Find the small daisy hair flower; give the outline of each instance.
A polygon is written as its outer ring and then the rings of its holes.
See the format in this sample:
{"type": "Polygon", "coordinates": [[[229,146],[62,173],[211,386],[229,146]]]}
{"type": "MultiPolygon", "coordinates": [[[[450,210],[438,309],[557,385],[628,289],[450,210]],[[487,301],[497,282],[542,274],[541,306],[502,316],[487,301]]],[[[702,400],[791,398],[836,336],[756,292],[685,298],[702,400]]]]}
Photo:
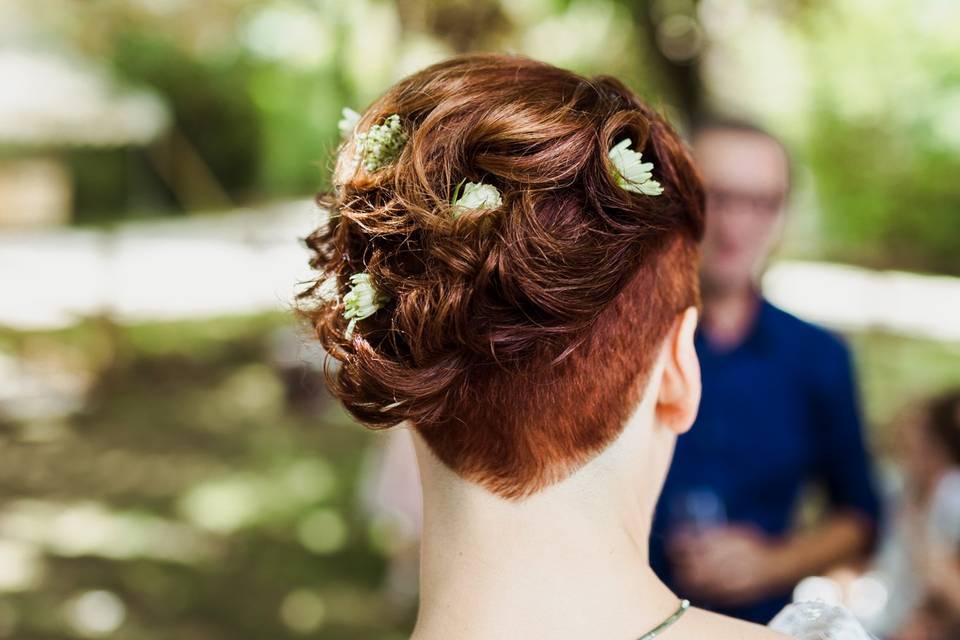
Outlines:
{"type": "Polygon", "coordinates": [[[349,321],[344,335],[347,340],[351,340],[356,322],[372,315],[387,302],[388,297],[377,291],[368,273],[353,274],[350,278],[351,288],[343,297],[344,308],[343,317],[349,321]]]}
{"type": "Polygon", "coordinates": [[[611,148],[608,154],[615,168],[615,178],[618,185],[631,192],[654,196],[660,195],[663,191],[661,184],[652,178],[653,162],[642,163],[642,153],[630,149],[632,142],[630,138],[626,138],[611,148]]]}
{"type": "Polygon", "coordinates": [[[399,114],[392,114],[385,119],[383,123],[374,125],[367,131],[356,134],[355,139],[355,157],[357,161],[362,162],[365,169],[370,172],[376,171],[394,160],[399,154],[408,137],[401,127],[399,114]]]}
{"type": "Polygon", "coordinates": [[[453,204],[454,206],[453,217],[457,218],[463,210],[496,209],[503,205],[500,192],[495,186],[482,183],[460,182],[454,194],[453,204]]]}
{"type": "Polygon", "coordinates": [[[317,296],[324,302],[328,303],[336,301],[339,297],[338,292],[338,287],[337,278],[331,275],[326,277],[319,285],[317,289],[317,296]]]}
{"type": "Polygon", "coordinates": [[[353,134],[362,115],[348,107],[344,107],[342,110],[342,116],[338,123],[338,128],[342,138],[346,139],[353,134]]]}

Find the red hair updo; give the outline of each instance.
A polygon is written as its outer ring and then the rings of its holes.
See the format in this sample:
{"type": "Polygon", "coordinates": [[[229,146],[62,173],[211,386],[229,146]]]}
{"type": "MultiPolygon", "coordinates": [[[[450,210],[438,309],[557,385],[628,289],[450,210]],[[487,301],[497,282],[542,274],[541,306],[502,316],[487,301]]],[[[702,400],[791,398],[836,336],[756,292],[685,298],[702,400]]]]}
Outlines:
{"type": "Polygon", "coordinates": [[[340,149],[333,194],[319,198],[330,219],[306,239],[319,277],[298,294],[299,307],[337,367],[328,367],[328,384],[333,393],[360,422],[378,430],[409,420],[439,459],[456,473],[510,500],[526,496],[568,476],[616,439],[639,400],[660,345],[679,313],[698,303],[697,245],[703,231],[703,189],[686,147],[668,123],[614,77],[589,78],[523,57],[484,54],[455,57],[425,69],[397,83],[365,110],[355,131],[366,131],[397,113],[405,141],[391,160],[373,171],[355,160],[356,134],[340,149]],[[663,186],[660,196],[639,194],[619,186],[607,152],[626,137],[653,167],[653,178],[663,186]],[[378,309],[348,329],[343,297],[351,288],[350,276],[366,272],[381,299],[378,309]],[[464,180],[495,186],[503,198],[500,207],[463,212],[451,204],[464,180]]]}

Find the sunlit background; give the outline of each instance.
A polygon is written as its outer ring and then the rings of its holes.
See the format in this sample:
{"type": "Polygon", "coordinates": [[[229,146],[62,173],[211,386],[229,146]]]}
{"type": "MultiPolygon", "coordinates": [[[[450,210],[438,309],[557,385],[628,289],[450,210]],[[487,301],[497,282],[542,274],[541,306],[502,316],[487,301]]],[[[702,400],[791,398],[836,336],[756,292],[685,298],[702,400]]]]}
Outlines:
{"type": "MultiPolygon", "coordinates": [[[[0,0],[0,637],[66,639],[405,638],[416,614],[410,576],[387,559],[407,552],[417,524],[378,508],[367,470],[379,464],[378,436],[356,427],[322,389],[319,353],[300,338],[288,313],[294,284],[308,274],[300,239],[319,220],[308,197],[327,185],[341,107],[363,108],[393,81],[447,55],[472,50],[519,52],[585,73],[616,74],[684,127],[692,113],[705,110],[754,119],[782,136],[796,155],[798,179],[786,240],[766,278],[770,298],[787,309],[846,333],[855,350],[873,448],[884,454],[893,415],[912,399],[960,382],[960,6],[955,0],[334,0],[267,1],[229,0],[0,0]]],[[[860,577],[860,616],[870,616],[884,589],[860,577]]],[[[804,596],[832,597],[841,583],[818,577],[803,584],[804,596]]]]}

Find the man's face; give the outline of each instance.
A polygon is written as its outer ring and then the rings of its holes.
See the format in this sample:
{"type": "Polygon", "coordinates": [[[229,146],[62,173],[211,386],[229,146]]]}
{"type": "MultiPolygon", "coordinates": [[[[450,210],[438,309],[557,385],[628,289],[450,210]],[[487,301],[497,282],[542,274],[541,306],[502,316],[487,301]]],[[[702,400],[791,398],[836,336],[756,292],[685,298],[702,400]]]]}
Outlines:
{"type": "Polygon", "coordinates": [[[730,290],[748,286],[765,261],[777,240],[782,223],[784,205],[789,184],[789,168],[784,152],[778,143],[759,133],[722,129],[704,131],[694,139],[693,152],[703,177],[707,193],[706,229],[702,250],[701,268],[705,286],[717,290],[730,290]]]}

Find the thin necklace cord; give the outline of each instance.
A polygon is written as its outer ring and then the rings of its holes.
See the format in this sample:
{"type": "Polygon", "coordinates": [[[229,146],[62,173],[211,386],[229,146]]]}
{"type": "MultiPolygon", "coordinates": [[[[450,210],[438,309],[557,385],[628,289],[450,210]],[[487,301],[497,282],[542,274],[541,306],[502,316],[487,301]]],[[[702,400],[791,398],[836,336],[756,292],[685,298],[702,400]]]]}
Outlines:
{"type": "Polygon", "coordinates": [[[680,603],[678,609],[669,617],[653,629],[638,638],[638,640],[651,640],[655,638],[680,619],[690,606],[690,602],[684,598],[680,603]]]}

